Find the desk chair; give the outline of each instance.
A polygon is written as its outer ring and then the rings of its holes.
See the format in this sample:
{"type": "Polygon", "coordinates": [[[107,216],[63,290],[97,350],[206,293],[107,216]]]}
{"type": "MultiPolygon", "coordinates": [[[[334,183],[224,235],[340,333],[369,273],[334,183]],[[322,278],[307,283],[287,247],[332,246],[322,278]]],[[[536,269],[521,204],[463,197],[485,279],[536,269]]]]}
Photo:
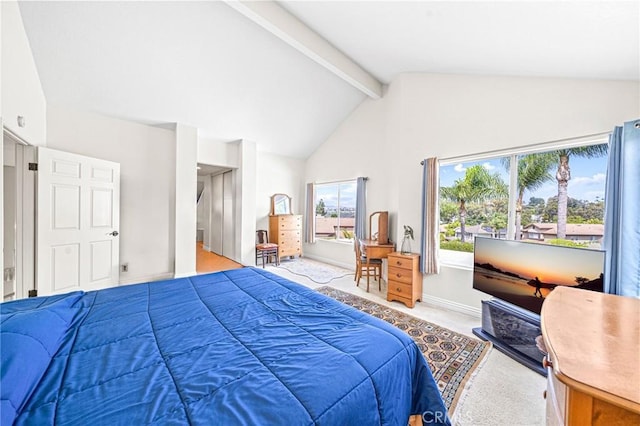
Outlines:
{"type": "Polygon", "coordinates": [[[279,249],[278,244],[268,242],[268,234],[266,230],[256,230],[256,267],[258,264],[258,259],[262,258],[262,265],[265,269],[265,259],[267,264],[272,256],[275,258],[275,264],[279,266],[279,249]]]}
{"type": "Polygon", "coordinates": [[[369,292],[369,282],[371,274],[373,273],[373,277],[378,280],[379,290],[381,290],[381,277],[382,259],[367,259],[366,256],[362,255],[360,243],[355,237],[354,242],[356,257],[356,271],[354,280],[356,281],[356,285],[359,286],[359,282],[364,272],[367,278],[367,292],[369,292]]]}

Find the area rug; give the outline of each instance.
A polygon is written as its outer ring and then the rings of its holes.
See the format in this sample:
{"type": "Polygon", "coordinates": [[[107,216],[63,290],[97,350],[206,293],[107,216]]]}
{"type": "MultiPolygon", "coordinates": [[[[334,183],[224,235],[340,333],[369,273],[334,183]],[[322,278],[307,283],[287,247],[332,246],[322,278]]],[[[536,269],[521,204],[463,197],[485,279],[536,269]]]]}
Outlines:
{"type": "Polygon", "coordinates": [[[318,284],[326,284],[336,279],[355,274],[354,272],[347,269],[317,261],[308,258],[300,257],[281,261],[278,267],[286,270],[296,275],[305,277],[318,284]]]}
{"type": "Polygon", "coordinates": [[[352,294],[338,290],[328,286],[324,286],[315,290],[321,293],[376,317],[384,320],[406,332],[414,339],[427,361],[451,417],[464,390],[465,385],[488,354],[492,345],[488,342],[484,342],[464,335],[352,294]]]}

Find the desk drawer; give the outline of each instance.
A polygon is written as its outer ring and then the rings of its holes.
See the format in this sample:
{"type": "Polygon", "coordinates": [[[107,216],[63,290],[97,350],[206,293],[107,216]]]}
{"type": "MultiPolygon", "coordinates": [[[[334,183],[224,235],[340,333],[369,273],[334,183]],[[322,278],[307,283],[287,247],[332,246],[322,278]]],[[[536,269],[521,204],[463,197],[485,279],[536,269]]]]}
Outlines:
{"type": "Polygon", "coordinates": [[[393,266],[389,261],[388,274],[388,278],[389,282],[393,281],[405,284],[409,284],[409,285],[413,283],[413,271],[410,269],[404,269],[393,266]]]}

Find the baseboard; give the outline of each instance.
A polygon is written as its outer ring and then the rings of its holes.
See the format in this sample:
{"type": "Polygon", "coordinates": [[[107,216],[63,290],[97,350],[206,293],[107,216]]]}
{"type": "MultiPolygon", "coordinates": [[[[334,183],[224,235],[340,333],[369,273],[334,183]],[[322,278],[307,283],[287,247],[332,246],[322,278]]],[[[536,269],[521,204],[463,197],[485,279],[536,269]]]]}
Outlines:
{"type": "Polygon", "coordinates": [[[344,263],[336,262],[335,260],[313,255],[304,255],[304,257],[321,262],[340,267],[346,269],[350,270],[354,270],[355,258],[354,259],[354,263],[344,263]]]}
{"type": "Polygon", "coordinates": [[[125,285],[141,283],[171,279],[175,277],[173,272],[167,272],[167,273],[152,275],[147,276],[137,277],[126,279],[120,279],[118,286],[119,285],[125,285]]]}
{"type": "Polygon", "coordinates": [[[193,272],[175,274],[174,273],[173,278],[182,278],[189,277],[197,275],[197,272],[195,271],[191,271],[193,272]]]}
{"type": "Polygon", "coordinates": [[[211,252],[210,247],[208,246],[204,246],[203,244],[203,250],[211,252]]]}
{"type": "Polygon", "coordinates": [[[478,318],[482,318],[482,312],[480,308],[475,308],[470,306],[434,296],[428,296],[423,294],[423,302],[432,304],[433,305],[469,315],[478,318]]]}

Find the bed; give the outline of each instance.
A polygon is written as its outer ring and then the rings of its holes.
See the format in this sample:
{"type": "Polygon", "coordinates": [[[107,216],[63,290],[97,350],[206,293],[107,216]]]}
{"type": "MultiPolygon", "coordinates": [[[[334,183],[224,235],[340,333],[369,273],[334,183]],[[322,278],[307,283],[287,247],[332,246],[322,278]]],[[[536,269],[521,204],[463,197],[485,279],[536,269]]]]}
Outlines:
{"type": "Polygon", "coordinates": [[[424,358],[411,338],[395,327],[284,278],[256,268],[248,268],[191,277],[9,302],[1,304],[2,360],[1,407],[2,425],[91,424],[233,425],[312,424],[406,425],[410,414],[420,414],[428,424],[449,424],[445,407],[424,358]]]}

